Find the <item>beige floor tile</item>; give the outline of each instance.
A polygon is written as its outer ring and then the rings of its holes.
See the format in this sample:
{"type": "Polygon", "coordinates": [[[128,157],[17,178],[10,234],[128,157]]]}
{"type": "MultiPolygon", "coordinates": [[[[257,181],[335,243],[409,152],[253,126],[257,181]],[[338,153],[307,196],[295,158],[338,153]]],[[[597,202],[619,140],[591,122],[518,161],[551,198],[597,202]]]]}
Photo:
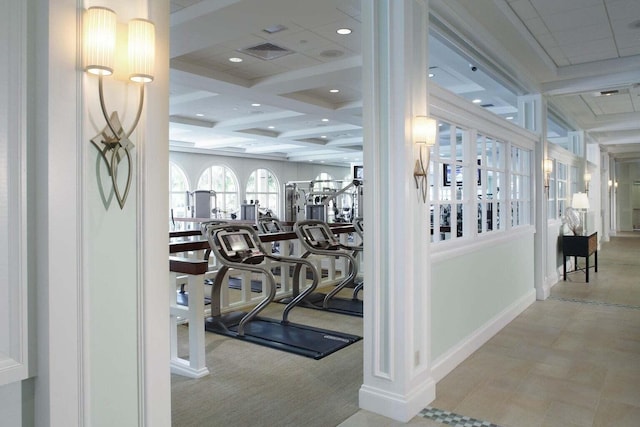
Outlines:
{"type": "Polygon", "coordinates": [[[551,404],[551,400],[537,398],[517,392],[512,393],[507,403],[507,408],[502,417],[496,419],[495,422],[501,426],[506,427],[536,427],[541,426],[544,421],[547,412],[551,404]]]}
{"type": "Polygon", "coordinates": [[[609,427],[613,426],[618,427],[637,427],[640,423],[640,407],[612,401],[606,399],[602,399],[596,410],[593,425],[593,427],[609,427]]]}
{"type": "MultiPolygon", "coordinates": [[[[631,367],[625,372],[611,372],[607,375],[602,392],[603,398],[620,403],[624,403],[629,405],[640,406],[640,372],[637,371],[640,369],[640,359],[636,359],[636,365],[628,365],[631,367]]],[[[640,418],[639,423],[640,426],[640,418]]]]}
{"type": "Polygon", "coordinates": [[[595,412],[595,406],[592,408],[588,408],[567,403],[566,402],[554,401],[550,405],[542,425],[567,425],[590,426],[592,425],[595,412]]]}

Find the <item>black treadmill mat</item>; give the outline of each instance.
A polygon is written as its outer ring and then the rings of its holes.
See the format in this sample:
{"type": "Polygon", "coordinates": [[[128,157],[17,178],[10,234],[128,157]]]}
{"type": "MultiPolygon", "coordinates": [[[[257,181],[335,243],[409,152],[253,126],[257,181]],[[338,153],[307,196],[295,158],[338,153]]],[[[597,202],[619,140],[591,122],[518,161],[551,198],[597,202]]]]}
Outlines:
{"type": "Polygon", "coordinates": [[[301,304],[300,307],[309,308],[331,312],[341,314],[349,315],[357,317],[363,317],[363,301],[358,299],[358,300],[334,297],[329,302],[328,308],[322,308],[323,301],[321,300],[315,303],[301,304]]]}
{"type": "Polygon", "coordinates": [[[283,324],[276,320],[257,317],[247,324],[246,323],[243,337],[237,335],[237,324],[229,327],[225,330],[214,326],[209,322],[205,322],[205,330],[279,350],[319,360],[362,339],[358,336],[294,323],[283,324]]]}
{"type": "MultiPolygon", "coordinates": [[[[240,278],[236,277],[228,277],[229,288],[240,290],[242,282],[240,278]]],[[[257,293],[262,293],[262,281],[258,280],[251,280],[251,291],[257,293]]],[[[276,284],[276,288],[280,288],[280,284],[276,284]]]]}

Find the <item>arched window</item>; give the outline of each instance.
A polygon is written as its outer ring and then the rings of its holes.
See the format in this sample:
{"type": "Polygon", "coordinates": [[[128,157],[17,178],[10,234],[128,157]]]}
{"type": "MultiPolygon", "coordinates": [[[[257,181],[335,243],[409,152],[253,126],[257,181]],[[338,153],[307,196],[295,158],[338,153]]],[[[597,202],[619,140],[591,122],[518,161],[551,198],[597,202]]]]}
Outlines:
{"type": "Polygon", "coordinates": [[[173,211],[173,217],[178,218],[182,218],[187,217],[187,193],[189,190],[189,184],[186,175],[182,169],[172,162],[169,162],[169,181],[170,203],[170,215],[173,211]]]}
{"type": "Polygon", "coordinates": [[[279,218],[279,185],[277,179],[273,173],[266,169],[258,169],[253,171],[249,177],[246,188],[246,201],[255,200],[259,201],[260,208],[266,208],[272,211],[275,216],[279,218]]]}
{"type": "Polygon", "coordinates": [[[230,218],[233,213],[237,214],[239,210],[238,181],[231,169],[225,166],[218,165],[207,168],[201,175],[198,182],[198,189],[203,190],[211,190],[215,191],[215,205],[211,208],[216,210],[215,217],[220,218],[230,218]]]}

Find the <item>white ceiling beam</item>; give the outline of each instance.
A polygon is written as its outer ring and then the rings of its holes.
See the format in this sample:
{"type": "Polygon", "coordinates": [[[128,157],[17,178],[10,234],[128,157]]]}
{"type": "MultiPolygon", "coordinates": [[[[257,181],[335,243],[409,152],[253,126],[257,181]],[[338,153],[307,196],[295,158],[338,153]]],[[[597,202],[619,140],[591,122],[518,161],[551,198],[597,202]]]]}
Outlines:
{"type": "Polygon", "coordinates": [[[298,117],[304,114],[295,111],[286,110],[272,113],[248,115],[243,117],[223,121],[216,123],[216,129],[237,130],[245,129],[262,125],[273,121],[297,117],[298,117]]]}
{"type": "Polygon", "coordinates": [[[356,130],[360,130],[360,127],[348,124],[339,124],[335,125],[320,126],[292,131],[284,132],[280,136],[284,138],[306,138],[329,133],[334,132],[342,132],[356,130]]]}
{"type": "Polygon", "coordinates": [[[635,83],[640,83],[640,76],[637,70],[635,71],[611,72],[611,69],[601,69],[599,75],[594,75],[583,77],[570,78],[551,82],[543,83],[541,87],[542,93],[553,96],[565,96],[596,92],[623,87],[628,87],[635,83]]]}
{"type": "Polygon", "coordinates": [[[361,74],[362,58],[360,54],[343,59],[287,72],[263,78],[256,82],[252,87],[261,91],[275,93],[289,93],[327,85],[334,85],[343,81],[359,81],[361,74]]]}

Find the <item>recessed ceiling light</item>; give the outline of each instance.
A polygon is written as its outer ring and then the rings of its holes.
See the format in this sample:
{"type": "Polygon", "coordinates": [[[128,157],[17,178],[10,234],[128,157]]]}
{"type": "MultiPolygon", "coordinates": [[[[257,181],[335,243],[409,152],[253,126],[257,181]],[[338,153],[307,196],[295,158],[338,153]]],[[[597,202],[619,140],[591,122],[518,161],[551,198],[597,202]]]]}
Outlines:
{"type": "Polygon", "coordinates": [[[251,106],[255,107],[259,107],[262,105],[259,103],[252,103],[251,106]]]}
{"type": "Polygon", "coordinates": [[[480,99],[475,99],[472,101],[474,104],[478,104],[482,102],[482,100],[480,99]]]}
{"type": "Polygon", "coordinates": [[[341,28],[336,31],[336,33],[342,35],[347,35],[352,33],[352,30],[348,28],[341,28]]]}
{"type": "Polygon", "coordinates": [[[268,129],[273,129],[276,127],[274,126],[268,126],[268,129]]]}
{"type": "Polygon", "coordinates": [[[428,76],[430,78],[432,78],[436,75],[433,73],[429,73],[428,76]]]}
{"type": "Polygon", "coordinates": [[[325,139],[328,137],[326,135],[322,135],[321,138],[325,139]]]}
{"type": "Polygon", "coordinates": [[[205,115],[201,113],[197,113],[196,116],[198,117],[202,117],[205,115]]]}
{"type": "Polygon", "coordinates": [[[320,120],[323,122],[327,122],[330,120],[328,118],[324,118],[320,120]]]}
{"type": "Polygon", "coordinates": [[[338,93],[340,92],[339,89],[330,89],[329,92],[332,93],[338,93]]]}
{"type": "Polygon", "coordinates": [[[515,118],[512,116],[508,116],[507,115],[506,120],[512,120],[515,118]]]}
{"type": "Polygon", "coordinates": [[[230,60],[229,61],[234,63],[238,63],[243,62],[243,59],[241,58],[236,57],[232,57],[228,59],[230,60]]]}

